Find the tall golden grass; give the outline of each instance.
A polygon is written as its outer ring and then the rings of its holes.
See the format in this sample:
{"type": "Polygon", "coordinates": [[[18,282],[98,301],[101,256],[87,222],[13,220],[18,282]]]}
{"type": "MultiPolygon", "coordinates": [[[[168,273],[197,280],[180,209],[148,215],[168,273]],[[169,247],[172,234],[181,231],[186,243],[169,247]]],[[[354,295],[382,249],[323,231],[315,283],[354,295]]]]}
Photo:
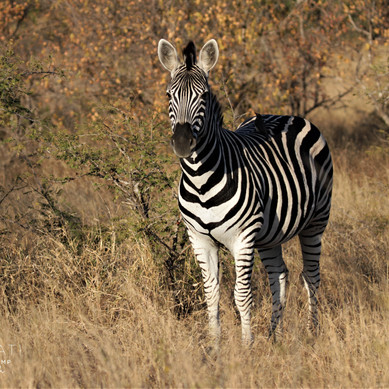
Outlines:
{"type": "Polygon", "coordinates": [[[302,267],[297,240],[285,245],[284,256],[290,271],[290,280],[283,338],[275,343],[266,339],[271,306],[267,280],[261,265],[257,260],[253,282],[255,298],[252,321],[256,340],[250,349],[241,346],[239,319],[232,302],[233,270],[229,259],[224,258],[221,307],[222,335],[220,351],[217,357],[209,352],[205,311],[200,309],[179,320],[174,312],[174,295],[160,285],[160,276],[148,244],[134,235],[120,245],[104,238],[98,231],[86,237],[81,251],[62,241],[56,233],[40,236],[25,236],[23,245],[16,240],[1,244],[2,255],[0,293],[1,305],[0,332],[0,386],[5,388],[82,387],[373,387],[389,387],[389,295],[388,280],[389,224],[389,158],[380,151],[354,151],[341,148],[334,150],[335,178],[331,220],[325,235],[321,265],[322,279],[320,294],[320,331],[316,338],[306,331],[307,308],[306,294],[298,278],[302,267]]]}

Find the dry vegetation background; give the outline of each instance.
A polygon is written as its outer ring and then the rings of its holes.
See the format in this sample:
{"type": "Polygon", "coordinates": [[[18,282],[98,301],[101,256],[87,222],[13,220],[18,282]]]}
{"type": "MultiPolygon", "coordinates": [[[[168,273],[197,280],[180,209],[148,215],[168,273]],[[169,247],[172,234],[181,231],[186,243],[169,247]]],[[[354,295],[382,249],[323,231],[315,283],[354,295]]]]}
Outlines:
{"type": "Polygon", "coordinates": [[[389,212],[388,11],[386,1],[304,1],[96,0],[3,0],[0,9],[0,387],[389,387],[389,290],[388,286],[389,212]],[[169,77],[157,61],[156,46],[162,36],[180,48],[191,38],[200,46],[209,38],[217,39],[222,54],[211,76],[212,87],[225,108],[225,123],[231,129],[253,112],[306,115],[322,130],[332,148],[335,176],[332,216],[324,238],[320,300],[320,335],[314,339],[306,330],[306,296],[298,277],[302,266],[297,241],[287,244],[283,253],[291,274],[283,340],[274,344],[264,339],[270,319],[271,304],[267,278],[258,259],[253,278],[255,301],[252,322],[256,339],[251,349],[241,347],[239,319],[233,304],[234,269],[231,257],[222,250],[222,339],[219,357],[209,356],[201,277],[177,211],[176,191],[179,167],[168,146],[170,129],[164,89],[169,77]]]}

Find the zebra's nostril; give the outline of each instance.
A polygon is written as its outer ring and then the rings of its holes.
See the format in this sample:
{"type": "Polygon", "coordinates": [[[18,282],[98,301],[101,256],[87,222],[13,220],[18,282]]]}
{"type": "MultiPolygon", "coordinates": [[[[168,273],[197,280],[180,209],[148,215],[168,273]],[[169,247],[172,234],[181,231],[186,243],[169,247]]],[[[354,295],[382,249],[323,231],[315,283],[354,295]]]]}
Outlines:
{"type": "Polygon", "coordinates": [[[189,156],[196,145],[196,135],[194,134],[190,123],[179,123],[175,126],[171,140],[171,145],[175,154],[181,158],[185,158],[189,156]]]}

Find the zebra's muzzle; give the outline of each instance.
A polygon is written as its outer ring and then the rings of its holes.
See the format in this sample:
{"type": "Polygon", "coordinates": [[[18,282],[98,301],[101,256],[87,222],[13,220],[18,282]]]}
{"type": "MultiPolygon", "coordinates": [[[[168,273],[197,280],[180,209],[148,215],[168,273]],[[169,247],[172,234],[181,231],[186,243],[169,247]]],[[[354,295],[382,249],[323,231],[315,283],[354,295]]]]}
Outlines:
{"type": "Polygon", "coordinates": [[[192,130],[192,126],[188,123],[183,123],[185,124],[178,123],[175,127],[173,135],[171,139],[171,143],[174,153],[180,158],[184,158],[189,157],[192,153],[195,147],[197,142],[197,138],[195,134],[192,130]]]}

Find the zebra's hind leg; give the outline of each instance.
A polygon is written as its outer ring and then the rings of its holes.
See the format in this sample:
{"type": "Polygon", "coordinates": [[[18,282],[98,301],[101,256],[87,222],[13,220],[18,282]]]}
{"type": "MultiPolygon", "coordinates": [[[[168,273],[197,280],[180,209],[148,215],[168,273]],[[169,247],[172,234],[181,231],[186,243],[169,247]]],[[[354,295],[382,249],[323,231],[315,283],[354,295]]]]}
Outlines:
{"type": "Polygon", "coordinates": [[[315,333],[317,331],[318,323],[318,311],[317,307],[318,303],[317,295],[320,282],[320,268],[319,263],[321,251],[321,242],[322,232],[318,233],[315,233],[307,231],[303,232],[299,235],[303,259],[303,267],[302,278],[308,294],[309,314],[308,329],[315,333]]]}
{"type": "Polygon", "coordinates": [[[273,335],[282,335],[282,321],[283,313],[286,303],[286,290],[288,279],[288,270],[282,258],[282,250],[281,245],[272,248],[259,250],[261,260],[268,274],[269,282],[272,295],[272,312],[271,323],[269,331],[269,338],[273,335]]]}

